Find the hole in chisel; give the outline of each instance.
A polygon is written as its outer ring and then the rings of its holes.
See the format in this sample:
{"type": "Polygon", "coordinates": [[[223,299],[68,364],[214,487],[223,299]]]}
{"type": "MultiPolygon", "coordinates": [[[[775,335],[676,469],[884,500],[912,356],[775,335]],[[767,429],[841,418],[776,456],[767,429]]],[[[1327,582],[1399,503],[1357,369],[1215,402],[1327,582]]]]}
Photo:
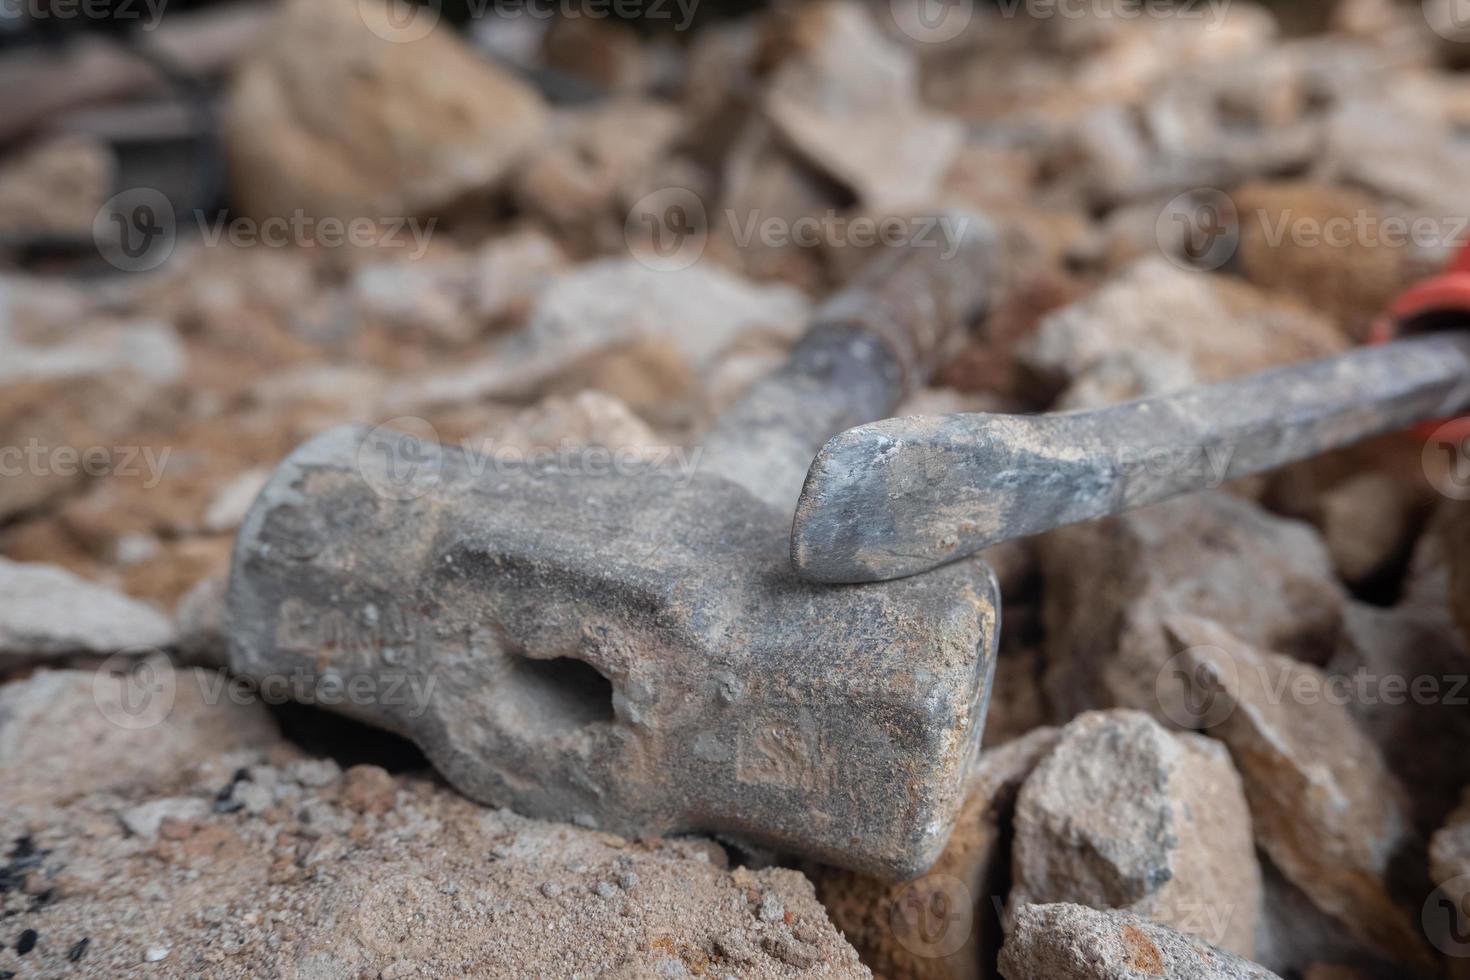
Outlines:
{"type": "Polygon", "coordinates": [[[572,658],[535,659],[511,654],[505,683],[513,688],[522,712],[530,723],[551,732],[567,730],[599,722],[614,721],[613,687],[610,681],[588,663],[572,658]]]}

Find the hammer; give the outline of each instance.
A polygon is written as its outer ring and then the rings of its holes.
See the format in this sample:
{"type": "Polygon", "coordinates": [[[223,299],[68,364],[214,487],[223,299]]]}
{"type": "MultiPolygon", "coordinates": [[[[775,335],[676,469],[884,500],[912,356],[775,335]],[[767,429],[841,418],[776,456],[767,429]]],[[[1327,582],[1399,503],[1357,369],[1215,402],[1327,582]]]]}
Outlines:
{"type": "Polygon", "coordinates": [[[846,589],[819,587],[798,579],[788,560],[791,513],[812,456],[827,437],[857,423],[885,416],[945,356],[947,344],[984,311],[997,246],[992,231],[978,216],[955,215],[945,223],[959,242],[916,242],[886,250],[821,308],[784,366],[754,387],[711,427],[699,468],[685,484],[652,467],[593,479],[515,465],[383,430],[336,428],[299,447],[281,464],[249,512],[237,538],[228,593],[233,671],[300,696],[332,690],[332,708],[412,738],[451,784],[478,801],[631,837],[701,831],[890,878],[913,878],[933,864],[948,837],[982,733],[999,627],[995,576],[981,561],[958,563],[924,577],[846,589]]]}
{"type": "MultiPolygon", "coordinates": [[[[852,428],[829,441],[813,461],[798,503],[792,531],[792,561],[805,579],[829,584],[883,581],[923,572],[1003,541],[1130,509],[1293,462],[1432,418],[1455,415],[1470,404],[1470,250],[1466,247],[1449,270],[1406,291],[1374,326],[1375,346],[1307,364],[1288,366],[1202,388],[1086,411],[1023,416],[979,413],[890,419],[852,428]],[[1417,335],[1389,342],[1394,334],[1417,335]]],[[[1470,435],[1465,419],[1447,425],[1438,435],[1460,441],[1470,435]]]]}

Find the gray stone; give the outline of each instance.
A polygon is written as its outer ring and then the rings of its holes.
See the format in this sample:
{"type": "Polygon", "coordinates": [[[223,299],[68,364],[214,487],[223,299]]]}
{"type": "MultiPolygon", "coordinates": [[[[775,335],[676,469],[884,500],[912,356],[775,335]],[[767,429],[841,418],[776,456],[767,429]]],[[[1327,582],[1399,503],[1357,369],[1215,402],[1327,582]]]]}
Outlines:
{"type": "Polygon", "coordinates": [[[1291,658],[1256,649],[1213,622],[1195,617],[1171,617],[1167,627],[1179,657],[1180,683],[1188,686],[1204,727],[1228,746],[1240,769],[1258,843],[1288,879],[1364,941],[1409,964],[1426,969],[1429,958],[1419,929],[1391,894],[1390,868],[1413,839],[1408,797],[1379,752],[1336,693],[1339,689],[1320,670],[1291,658]]]}
{"type": "Polygon", "coordinates": [[[1139,708],[1184,727],[1191,721],[1179,690],[1160,686],[1160,676],[1173,654],[1163,630],[1163,618],[1174,613],[1191,613],[1232,625],[1243,639],[1321,663],[1331,655],[1347,600],[1322,541],[1310,525],[1273,516],[1248,502],[1224,493],[1207,493],[1170,501],[1108,519],[1055,531],[1040,538],[1048,693],[1058,708],[1071,713],[1095,707],[1118,706],[1139,708]]]}
{"type": "Polygon", "coordinates": [[[1004,980],[1138,980],[1143,977],[1166,977],[1170,980],[1281,980],[1276,975],[1251,962],[1133,914],[1099,911],[1072,904],[1024,906],[1017,914],[1014,930],[1001,951],[1000,968],[1004,980]]]}
{"type": "Polygon", "coordinates": [[[1194,734],[1172,735],[1145,713],[1121,711],[1084,713],[1064,728],[1057,745],[1022,786],[1015,817],[1011,907],[1065,902],[1134,912],[1243,956],[1252,956],[1262,897],[1249,813],[1238,776],[1223,745],[1194,734]]]}
{"type": "Polygon", "coordinates": [[[97,584],[88,582],[56,566],[15,562],[0,558],[0,662],[13,665],[79,654],[109,654],[121,651],[143,652],[171,645],[175,639],[174,628],[166,617],[148,605],[97,584]]]}

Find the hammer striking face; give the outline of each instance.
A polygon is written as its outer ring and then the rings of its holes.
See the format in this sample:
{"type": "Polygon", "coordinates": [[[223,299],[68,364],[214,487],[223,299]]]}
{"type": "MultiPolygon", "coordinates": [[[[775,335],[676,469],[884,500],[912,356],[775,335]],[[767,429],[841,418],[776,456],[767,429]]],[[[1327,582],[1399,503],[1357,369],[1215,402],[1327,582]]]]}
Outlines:
{"type": "Polygon", "coordinates": [[[945,337],[981,312],[991,240],[978,219],[966,219],[963,247],[948,261],[918,245],[889,253],[825,307],[785,368],[757,385],[712,430],[700,469],[685,483],[651,469],[594,479],[497,465],[456,449],[427,444],[413,461],[435,477],[414,494],[384,494],[403,455],[373,444],[383,430],[336,429],[299,448],[279,469],[241,527],[230,588],[233,669],[264,684],[284,675],[342,691],[337,709],[411,737],[455,786],[476,800],[632,836],[704,831],[890,877],[916,876],[936,858],[948,834],[982,730],[999,623],[996,587],[988,567],[972,561],[903,581],[834,589],[800,581],[788,563],[791,511],[811,456],[825,438],[851,424],[882,415],[938,360],[945,337]]]}

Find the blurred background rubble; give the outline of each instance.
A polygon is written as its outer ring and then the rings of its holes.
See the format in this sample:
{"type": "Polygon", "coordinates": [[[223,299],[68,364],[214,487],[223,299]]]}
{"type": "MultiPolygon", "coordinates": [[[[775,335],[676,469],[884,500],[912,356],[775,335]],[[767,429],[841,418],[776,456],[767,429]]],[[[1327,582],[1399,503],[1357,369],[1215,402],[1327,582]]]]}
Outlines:
{"type": "Polygon", "coordinates": [[[1002,928],[1020,925],[1008,980],[1049,977],[1047,940],[1115,929],[1077,906],[1144,917],[1294,977],[1464,976],[1470,940],[1425,932],[1433,887],[1470,878],[1470,813],[1457,806],[1470,777],[1464,702],[1356,698],[1286,711],[1245,682],[1224,692],[1236,709],[1221,725],[1191,724],[1155,681],[1176,656],[1240,647],[1265,677],[1464,676],[1470,611],[1468,481],[1409,437],[1392,437],[1198,497],[996,549],[1007,623],[982,769],[950,853],[917,890],[696,842],[624,842],[473,807],[434,781],[410,746],[292,706],[176,710],[150,738],[74,722],[96,701],[90,667],[121,649],[166,648],[180,673],[225,663],[220,593],[235,529],[270,470],[293,446],[338,423],[425,419],[441,439],[507,446],[695,446],[710,419],[785,354],[813,306],[877,248],[866,228],[916,233],[946,207],[983,211],[1004,233],[1008,262],[997,305],[908,413],[1088,408],[1340,351],[1364,341],[1387,301],[1449,261],[1470,216],[1470,17],[1461,1],[829,0],[500,0],[19,0],[0,4],[0,674],[0,902],[0,975],[113,974],[134,963],[182,976],[342,976],[485,975],[547,974],[958,977],[994,976],[1002,928]],[[932,915],[938,895],[969,917],[955,948],[905,933],[898,908],[932,915]],[[499,853],[511,910],[456,926],[487,902],[464,848],[499,853]],[[602,886],[624,906],[618,916],[558,896],[602,886]],[[1331,244],[1295,233],[1336,223],[1355,231],[1331,244]],[[540,945],[520,934],[530,920],[553,923],[540,945]],[[413,936],[383,940],[411,912],[413,936]],[[318,928],[303,908],[339,908],[318,928]],[[1387,227],[1429,229],[1391,242],[1387,227]]]}

